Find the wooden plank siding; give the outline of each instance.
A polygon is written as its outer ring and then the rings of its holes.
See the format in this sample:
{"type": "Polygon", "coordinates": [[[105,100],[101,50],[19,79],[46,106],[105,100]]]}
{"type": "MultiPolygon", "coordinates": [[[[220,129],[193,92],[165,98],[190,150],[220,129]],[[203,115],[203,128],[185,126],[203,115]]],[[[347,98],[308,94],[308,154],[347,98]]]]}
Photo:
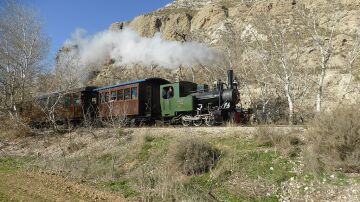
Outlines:
{"type": "Polygon", "coordinates": [[[125,116],[132,115],[138,115],[139,113],[139,83],[134,83],[136,84],[131,84],[123,86],[112,88],[101,90],[100,90],[98,95],[99,111],[99,116],[102,117],[116,116],[127,115],[125,116]],[[136,98],[132,97],[131,94],[131,89],[136,87],[137,91],[136,95],[137,94],[136,98]],[[130,97],[129,99],[125,99],[125,92],[126,90],[130,90],[130,97]],[[123,96],[122,98],[118,97],[118,91],[124,91],[123,96]],[[112,96],[111,96],[114,91],[116,94],[116,99],[112,99],[112,96]],[[108,96],[108,98],[101,98],[104,96],[108,96]]]}
{"type": "Polygon", "coordinates": [[[160,85],[170,82],[166,80],[159,78],[149,78],[140,80],[127,82],[110,86],[102,87],[94,90],[98,93],[98,110],[100,118],[104,118],[126,116],[131,116],[134,118],[145,118],[149,120],[153,120],[157,119],[161,116],[160,99],[160,85]],[[129,99],[125,99],[125,92],[130,90],[132,95],[129,99]],[[124,92],[124,97],[118,99],[119,91],[124,92]],[[136,88],[136,96],[135,98],[131,92],[131,89],[133,89],[136,88]],[[112,94],[117,97],[112,99],[112,98],[112,94]]]}

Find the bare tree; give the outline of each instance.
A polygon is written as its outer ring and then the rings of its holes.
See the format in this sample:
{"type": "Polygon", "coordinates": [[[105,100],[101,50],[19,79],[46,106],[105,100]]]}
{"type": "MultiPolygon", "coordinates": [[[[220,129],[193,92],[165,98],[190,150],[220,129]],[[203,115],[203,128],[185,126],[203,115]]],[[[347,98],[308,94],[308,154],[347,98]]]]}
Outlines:
{"type": "Polygon", "coordinates": [[[274,89],[270,91],[266,89],[263,94],[267,96],[263,98],[266,105],[268,97],[267,93],[271,92],[280,94],[287,100],[288,106],[288,118],[289,124],[293,124],[296,101],[297,100],[305,95],[309,87],[307,83],[308,71],[300,65],[300,59],[301,51],[300,38],[301,33],[299,28],[294,25],[288,24],[278,19],[274,19],[269,16],[259,16],[256,23],[259,30],[263,32],[266,37],[266,40],[260,40],[255,33],[253,33],[257,46],[256,56],[254,59],[258,61],[260,71],[257,71],[255,78],[261,85],[266,88],[270,87],[274,89]]]}
{"type": "Polygon", "coordinates": [[[57,91],[67,91],[71,89],[77,88],[85,84],[87,79],[87,75],[89,71],[81,64],[79,57],[77,53],[77,47],[64,47],[58,53],[56,59],[56,63],[54,71],[55,79],[56,79],[57,91]]]}
{"type": "Polygon", "coordinates": [[[297,6],[297,12],[300,18],[307,29],[313,42],[314,46],[317,50],[319,55],[320,71],[317,81],[315,81],[317,88],[315,102],[316,107],[315,108],[316,112],[321,112],[324,91],[325,85],[324,81],[329,67],[329,61],[333,54],[333,46],[334,46],[333,42],[335,31],[336,25],[339,17],[334,15],[328,18],[327,26],[320,23],[320,18],[315,11],[306,10],[304,6],[297,6]]]}
{"type": "MultiPolygon", "coordinates": [[[[49,89],[45,89],[46,92],[52,91],[53,93],[44,97],[47,99],[42,101],[44,103],[38,103],[47,119],[46,121],[51,124],[51,125],[55,131],[60,131],[57,122],[58,118],[56,113],[60,110],[66,110],[60,108],[64,105],[70,94],[72,94],[74,89],[78,88],[84,85],[84,81],[86,81],[87,73],[80,61],[78,56],[76,47],[63,47],[58,53],[56,59],[56,63],[54,71],[52,76],[53,80],[52,80],[50,85],[48,84],[49,89]]],[[[61,115],[64,116],[64,114],[61,115]]]]}
{"type": "Polygon", "coordinates": [[[41,21],[32,10],[22,5],[16,3],[12,1],[8,1],[1,5],[0,10],[0,102],[0,110],[6,113],[15,121],[17,125],[21,124],[21,117],[19,117],[19,112],[24,103],[27,99],[31,97],[32,88],[34,87],[35,80],[42,67],[42,63],[48,51],[48,39],[44,33],[43,33],[41,21]]]}

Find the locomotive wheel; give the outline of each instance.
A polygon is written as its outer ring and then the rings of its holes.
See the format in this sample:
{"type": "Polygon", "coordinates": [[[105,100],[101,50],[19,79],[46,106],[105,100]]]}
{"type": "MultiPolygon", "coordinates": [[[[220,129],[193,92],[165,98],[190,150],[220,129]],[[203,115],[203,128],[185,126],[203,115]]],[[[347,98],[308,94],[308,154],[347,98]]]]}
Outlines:
{"type": "Polygon", "coordinates": [[[190,126],[191,125],[191,121],[189,121],[182,119],[182,122],[183,126],[190,126]]]}
{"type": "Polygon", "coordinates": [[[205,124],[208,126],[213,126],[215,124],[215,120],[213,116],[208,116],[210,117],[206,117],[205,120],[205,124]]]}
{"type": "Polygon", "coordinates": [[[199,120],[195,120],[194,119],[193,124],[198,127],[202,125],[203,122],[201,118],[199,120]]]}
{"type": "Polygon", "coordinates": [[[181,120],[184,127],[185,126],[190,126],[192,123],[192,121],[188,120],[185,119],[187,118],[191,118],[188,116],[184,116],[184,118],[183,116],[181,120]]]}

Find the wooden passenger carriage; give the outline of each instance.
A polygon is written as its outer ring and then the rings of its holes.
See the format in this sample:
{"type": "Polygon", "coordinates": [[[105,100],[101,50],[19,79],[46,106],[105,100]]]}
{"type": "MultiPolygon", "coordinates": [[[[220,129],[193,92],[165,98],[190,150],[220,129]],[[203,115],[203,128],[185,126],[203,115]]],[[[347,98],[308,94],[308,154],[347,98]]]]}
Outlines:
{"type": "Polygon", "coordinates": [[[160,78],[148,78],[146,79],[132,81],[115,85],[98,88],[94,90],[98,93],[98,103],[99,117],[104,119],[105,118],[120,117],[132,119],[132,120],[149,121],[155,120],[161,117],[160,96],[160,85],[169,83],[168,81],[160,78]]]}
{"type": "Polygon", "coordinates": [[[32,125],[37,126],[46,124],[50,120],[47,120],[46,115],[48,113],[54,108],[54,121],[60,124],[65,123],[78,123],[84,120],[84,115],[91,119],[95,117],[96,113],[96,92],[92,91],[97,87],[89,86],[86,87],[74,89],[68,92],[56,92],[35,97],[36,104],[25,110],[24,109],[24,113],[30,113],[31,115],[32,125]]]}

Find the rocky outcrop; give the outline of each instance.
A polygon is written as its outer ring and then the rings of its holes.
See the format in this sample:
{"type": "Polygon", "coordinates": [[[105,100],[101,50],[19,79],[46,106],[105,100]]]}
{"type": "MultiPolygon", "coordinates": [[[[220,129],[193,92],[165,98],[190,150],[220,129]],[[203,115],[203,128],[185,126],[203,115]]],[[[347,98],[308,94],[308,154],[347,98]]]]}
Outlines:
{"type": "MultiPolygon", "coordinates": [[[[305,11],[311,11],[318,16],[318,22],[321,32],[325,33],[330,31],[330,24],[336,17],[337,19],[333,42],[334,45],[332,57],[330,59],[329,66],[340,74],[346,65],[347,55],[355,39],[354,35],[360,28],[360,1],[354,0],[316,0],[268,0],[264,1],[260,0],[250,1],[220,0],[175,0],[175,1],[154,12],[139,16],[128,22],[116,22],[111,25],[109,29],[118,30],[128,26],[138,31],[142,36],[151,37],[158,32],[162,33],[162,38],[169,40],[184,41],[200,41],[222,50],[227,50],[226,55],[230,50],[241,49],[242,44],[238,44],[235,39],[245,40],[249,49],[255,46],[256,40],[267,41],[265,30],[261,28],[261,24],[270,19],[260,19],[259,16],[266,16],[272,18],[272,24],[293,25],[302,24],[301,20],[296,10],[297,6],[306,7],[305,11]]],[[[319,54],[314,45],[309,34],[306,34],[304,25],[300,30],[302,33],[293,42],[301,40],[304,47],[304,52],[301,56],[301,65],[308,66],[314,67],[319,66],[319,54]]],[[[254,49],[237,56],[237,66],[242,65],[254,65],[252,58],[251,51],[258,52],[254,49]]],[[[202,69],[189,70],[183,69],[175,72],[182,74],[188,74],[185,78],[191,80],[196,73],[196,79],[203,83],[202,69]]],[[[355,69],[360,69],[360,58],[355,61],[355,69]]],[[[336,80],[337,77],[332,76],[330,80],[336,80]]],[[[332,94],[336,94],[334,87],[332,94]]],[[[337,75],[333,71],[331,75],[337,75]]]]}
{"type": "Polygon", "coordinates": [[[226,20],[229,16],[229,10],[227,7],[223,6],[220,4],[208,4],[201,9],[199,11],[194,17],[192,21],[191,27],[191,31],[202,29],[207,29],[213,26],[226,20]]]}

